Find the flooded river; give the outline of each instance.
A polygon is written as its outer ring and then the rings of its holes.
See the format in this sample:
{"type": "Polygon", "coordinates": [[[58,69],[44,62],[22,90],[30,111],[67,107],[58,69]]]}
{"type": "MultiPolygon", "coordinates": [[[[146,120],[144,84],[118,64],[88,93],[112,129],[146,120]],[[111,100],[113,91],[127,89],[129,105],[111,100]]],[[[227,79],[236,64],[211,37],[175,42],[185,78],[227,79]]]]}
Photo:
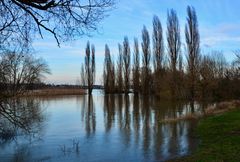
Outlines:
{"type": "Polygon", "coordinates": [[[0,161],[22,161],[26,162],[39,161],[51,161],[55,162],[64,161],[81,161],[85,162],[130,161],[162,161],[190,154],[196,147],[198,142],[193,133],[193,128],[197,126],[195,121],[180,121],[172,123],[163,123],[162,120],[168,118],[175,118],[182,115],[190,113],[201,113],[203,105],[197,104],[192,104],[185,102],[159,101],[161,100],[151,97],[137,97],[133,95],[126,96],[122,95],[110,95],[106,96],[97,90],[91,97],[85,96],[65,96],[42,98],[23,98],[5,102],[2,106],[0,117],[0,161]]]}

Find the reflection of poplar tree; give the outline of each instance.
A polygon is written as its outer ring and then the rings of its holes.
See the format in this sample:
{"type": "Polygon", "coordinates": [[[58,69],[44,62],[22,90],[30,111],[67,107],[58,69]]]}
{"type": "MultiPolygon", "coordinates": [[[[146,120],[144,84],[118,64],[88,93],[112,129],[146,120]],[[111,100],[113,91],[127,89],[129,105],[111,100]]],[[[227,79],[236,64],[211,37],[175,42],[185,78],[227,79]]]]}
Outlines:
{"type": "Polygon", "coordinates": [[[94,105],[92,95],[89,95],[88,98],[88,102],[87,109],[85,117],[86,127],[85,127],[88,138],[91,134],[94,134],[96,129],[96,118],[94,105]]]}

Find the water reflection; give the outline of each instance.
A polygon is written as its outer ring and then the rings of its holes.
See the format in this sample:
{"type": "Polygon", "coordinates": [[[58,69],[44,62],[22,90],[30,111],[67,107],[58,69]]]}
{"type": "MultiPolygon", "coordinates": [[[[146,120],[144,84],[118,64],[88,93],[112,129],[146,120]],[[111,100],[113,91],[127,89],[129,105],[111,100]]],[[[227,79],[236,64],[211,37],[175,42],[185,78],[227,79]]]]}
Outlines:
{"type": "Polygon", "coordinates": [[[197,103],[193,103],[172,101],[161,101],[155,98],[130,95],[107,95],[95,94],[92,96],[72,96],[49,98],[34,99],[28,98],[16,99],[2,104],[6,109],[1,108],[0,123],[0,133],[1,137],[0,150],[0,161],[42,161],[46,160],[55,161],[150,161],[162,161],[184,155],[188,154],[196,147],[197,141],[192,134],[192,129],[195,127],[196,123],[192,121],[181,121],[173,123],[162,123],[162,119],[178,117],[185,114],[192,113],[199,113],[203,112],[203,106],[197,103]],[[29,135],[34,137],[41,136],[41,142],[21,142],[29,135]],[[2,139],[4,132],[14,132],[14,140],[9,140],[5,139],[5,145],[2,139]],[[66,152],[71,151],[71,153],[66,154],[61,151],[62,147],[66,152]],[[78,152],[74,154],[75,148],[79,148],[78,152]]]}
{"type": "Polygon", "coordinates": [[[35,99],[29,98],[21,99],[17,98],[6,100],[0,103],[0,140],[1,142],[5,142],[9,140],[13,140],[16,136],[21,135],[36,136],[43,129],[42,124],[44,120],[44,117],[41,110],[40,105],[40,101],[35,99]]]}
{"type": "Polygon", "coordinates": [[[192,113],[199,113],[203,110],[196,104],[187,103],[179,102],[160,102],[152,97],[128,96],[121,95],[115,96],[108,96],[110,95],[104,97],[104,117],[106,133],[110,131],[115,124],[120,131],[121,139],[124,144],[125,148],[133,147],[142,150],[145,159],[152,160],[163,160],[180,156],[185,155],[191,152],[196,146],[196,139],[192,135],[192,129],[196,123],[188,121],[182,121],[175,123],[162,123],[161,121],[166,118],[172,118],[180,116],[185,114],[192,113]]]}
{"type": "Polygon", "coordinates": [[[43,114],[40,100],[35,99],[31,98],[16,98],[12,99],[6,100],[0,102],[0,161],[30,161],[30,155],[31,150],[29,150],[29,145],[37,141],[41,140],[42,134],[44,127],[45,116],[43,114]],[[6,154],[7,156],[3,156],[6,154]],[[7,155],[9,154],[12,156],[7,155]]]}
{"type": "Polygon", "coordinates": [[[93,100],[92,95],[90,96],[84,96],[82,108],[82,119],[84,119],[85,123],[84,122],[85,126],[86,135],[88,138],[95,134],[96,126],[96,119],[95,108],[93,100]]]}
{"type": "Polygon", "coordinates": [[[104,112],[104,119],[105,131],[108,132],[111,130],[113,122],[115,119],[115,99],[113,95],[107,95],[105,96],[104,97],[104,108],[103,106],[104,112]]]}

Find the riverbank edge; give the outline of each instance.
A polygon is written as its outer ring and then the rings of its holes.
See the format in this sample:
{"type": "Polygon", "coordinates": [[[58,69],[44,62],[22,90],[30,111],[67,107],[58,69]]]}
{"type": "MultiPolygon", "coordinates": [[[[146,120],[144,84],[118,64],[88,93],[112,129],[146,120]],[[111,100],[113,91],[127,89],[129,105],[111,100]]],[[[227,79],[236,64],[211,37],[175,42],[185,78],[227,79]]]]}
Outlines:
{"type": "Polygon", "coordinates": [[[177,122],[183,120],[198,120],[207,117],[215,115],[224,113],[230,111],[234,109],[236,109],[236,107],[240,107],[240,100],[234,100],[230,101],[226,101],[217,103],[213,105],[206,107],[202,113],[191,113],[183,115],[178,117],[172,118],[166,118],[160,121],[162,123],[168,123],[177,122]]]}
{"type": "Polygon", "coordinates": [[[200,120],[195,130],[196,137],[199,137],[200,143],[196,151],[191,155],[187,156],[177,159],[169,160],[169,162],[213,162],[211,161],[218,162],[227,161],[236,162],[240,162],[240,153],[239,155],[240,149],[240,105],[235,106],[237,107],[232,107],[230,110],[221,112],[221,113],[212,114],[212,116],[209,116],[200,120]]]}
{"type": "Polygon", "coordinates": [[[69,95],[86,95],[87,93],[85,89],[75,88],[51,88],[47,89],[33,90],[25,92],[22,96],[27,97],[38,97],[45,96],[43,97],[52,96],[69,95]]]}

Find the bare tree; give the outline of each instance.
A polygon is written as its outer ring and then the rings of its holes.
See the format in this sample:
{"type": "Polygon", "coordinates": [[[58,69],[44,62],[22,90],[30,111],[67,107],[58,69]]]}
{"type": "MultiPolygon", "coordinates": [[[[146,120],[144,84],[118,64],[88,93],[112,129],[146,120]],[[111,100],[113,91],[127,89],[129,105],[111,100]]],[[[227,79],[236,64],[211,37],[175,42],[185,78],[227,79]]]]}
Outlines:
{"type": "Polygon", "coordinates": [[[114,93],[115,91],[115,75],[114,64],[111,58],[110,50],[108,46],[109,45],[105,45],[105,53],[104,68],[104,72],[103,76],[104,80],[104,87],[105,93],[114,93]]]}
{"type": "Polygon", "coordinates": [[[239,89],[240,81],[240,71],[236,65],[235,59],[231,62],[233,63],[228,63],[225,58],[223,53],[220,51],[213,51],[209,54],[202,57],[199,67],[200,71],[200,80],[198,80],[197,89],[199,85],[201,91],[200,91],[201,99],[209,100],[230,99],[236,98],[237,99],[240,93],[240,87],[239,89]]]}
{"type": "Polygon", "coordinates": [[[129,93],[130,85],[130,69],[131,71],[130,66],[130,47],[129,42],[127,37],[124,37],[123,46],[123,66],[124,72],[123,70],[124,76],[124,90],[125,94],[128,94],[129,93]]]}
{"type": "Polygon", "coordinates": [[[90,48],[90,44],[88,40],[85,52],[85,70],[82,69],[82,74],[81,74],[84,78],[82,79],[84,84],[87,84],[88,90],[88,94],[91,95],[92,93],[93,88],[95,79],[95,47],[93,44],[90,48]]]}
{"type": "Polygon", "coordinates": [[[97,23],[103,19],[106,15],[106,12],[115,4],[114,0],[91,0],[87,1],[75,0],[10,0],[6,1],[4,0],[0,0],[0,16],[1,20],[0,25],[0,31],[1,37],[0,42],[11,41],[20,37],[29,40],[28,35],[26,35],[26,31],[31,35],[37,32],[42,38],[45,31],[53,35],[59,45],[61,40],[68,40],[76,36],[80,36],[86,34],[97,29],[97,23]]]}
{"type": "MultiPolygon", "coordinates": [[[[240,71],[240,50],[236,50],[238,51],[235,51],[236,58],[233,64],[236,66],[237,70],[240,71]]],[[[239,73],[240,73],[240,72],[239,72],[239,73]]]]}
{"type": "Polygon", "coordinates": [[[198,74],[198,69],[200,53],[200,37],[198,29],[198,25],[197,16],[194,8],[189,6],[187,8],[187,14],[188,14],[186,27],[185,28],[185,33],[187,49],[188,55],[187,54],[188,70],[189,82],[190,96],[191,100],[194,100],[195,97],[196,85],[198,74]]]}
{"type": "Polygon", "coordinates": [[[155,95],[159,95],[161,90],[162,85],[163,69],[164,50],[164,44],[162,32],[163,32],[161,23],[158,17],[156,16],[154,16],[153,19],[153,32],[152,36],[153,42],[153,64],[154,68],[153,79],[153,90],[155,94],[155,95]]]}
{"type": "Polygon", "coordinates": [[[223,52],[219,51],[212,51],[211,54],[211,59],[214,61],[215,65],[215,74],[217,78],[223,79],[224,77],[225,72],[227,68],[227,63],[226,59],[223,54],[223,52]]]}
{"type": "Polygon", "coordinates": [[[151,71],[150,66],[151,51],[150,48],[150,40],[148,31],[146,27],[144,25],[142,32],[142,49],[143,55],[142,62],[142,82],[143,94],[149,94],[150,90],[150,72],[151,71]]]}
{"type": "Polygon", "coordinates": [[[81,84],[82,86],[86,86],[86,81],[85,72],[85,68],[83,67],[85,67],[83,63],[81,67],[81,73],[80,71],[81,77],[81,84]]]}
{"type": "Polygon", "coordinates": [[[178,99],[185,99],[187,95],[186,92],[186,86],[185,77],[184,64],[183,57],[182,53],[179,54],[178,63],[178,68],[177,77],[177,81],[176,86],[177,84],[178,99]]]}
{"type": "Polygon", "coordinates": [[[234,63],[232,63],[234,68],[237,69],[239,75],[240,73],[240,50],[235,50],[237,51],[234,51],[236,58],[233,62],[234,63]]]}
{"type": "Polygon", "coordinates": [[[171,78],[170,85],[172,97],[176,98],[177,80],[177,68],[178,60],[180,53],[181,42],[180,39],[180,30],[178,18],[176,13],[177,12],[172,9],[169,13],[168,11],[167,28],[167,35],[168,49],[168,53],[170,61],[171,78]]]}
{"type": "Polygon", "coordinates": [[[184,68],[183,61],[183,57],[180,53],[179,55],[178,62],[178,68],[179,72],[182,72],[183,74],[184,68]]]}
{"type": "Polygon", "coordinates": [[[117,68],[117,75],[116,73],[117,77],[117,91],[121,93],[122,91],[123,93],[123,54],[122,47],[119,43],[118,45],[119,53],[118,57],[117,68]]]}
{"type": "Polygon", "coordinates": [[[216,65],[213,59],[209,56],[204,56],[201,60],[199,68],[200,68],[199,73],[200,71],[200,86],[201,94],[200,92],[201,99],[204,99],[209,98],[213,96],[213,90],[216,85],[215,78],[215,73],[216,65]]]}
{"type": "Polygon", "coordinates": [[[240,64],[240,52],[239,50],[236,54],[237,60],[236,58],[236,63],[239,64],[240,64]]]}
{"type": "Polygon", "coordinates": [[[135,94],[138,94],[140,91],[140,58],[139,47],[137,38],[135,38],[134,41],[134,54],[133,58],[134,56],[133,61],[133,89],[135,94]]]}
{"type": "Polygon", "coordinates": [[[155,72],[160,70],[162,67],[164,55],[164,45],[162,31],[162,26],[160,21],[158,17],[156,16],[154,16],[153,19],[153,37],[152,35],[153,39],[153,56],[154,68],[155,72]]]}
{"type": "Polygon", "coordinates": [[[7,97],[9,97],[17,95],[26,92],[26,91],[30,85],[41,82],[41,81],[44,77],[44,74],[49,74],[50,72],[48,66],[44,60],[40,58],[36,58],[32,56],[34,55],[22,53],[17,53],[14,51],[6,51],[0,55],[0,86],[1,92],[0,96],[3,95],[7,97]]]}

